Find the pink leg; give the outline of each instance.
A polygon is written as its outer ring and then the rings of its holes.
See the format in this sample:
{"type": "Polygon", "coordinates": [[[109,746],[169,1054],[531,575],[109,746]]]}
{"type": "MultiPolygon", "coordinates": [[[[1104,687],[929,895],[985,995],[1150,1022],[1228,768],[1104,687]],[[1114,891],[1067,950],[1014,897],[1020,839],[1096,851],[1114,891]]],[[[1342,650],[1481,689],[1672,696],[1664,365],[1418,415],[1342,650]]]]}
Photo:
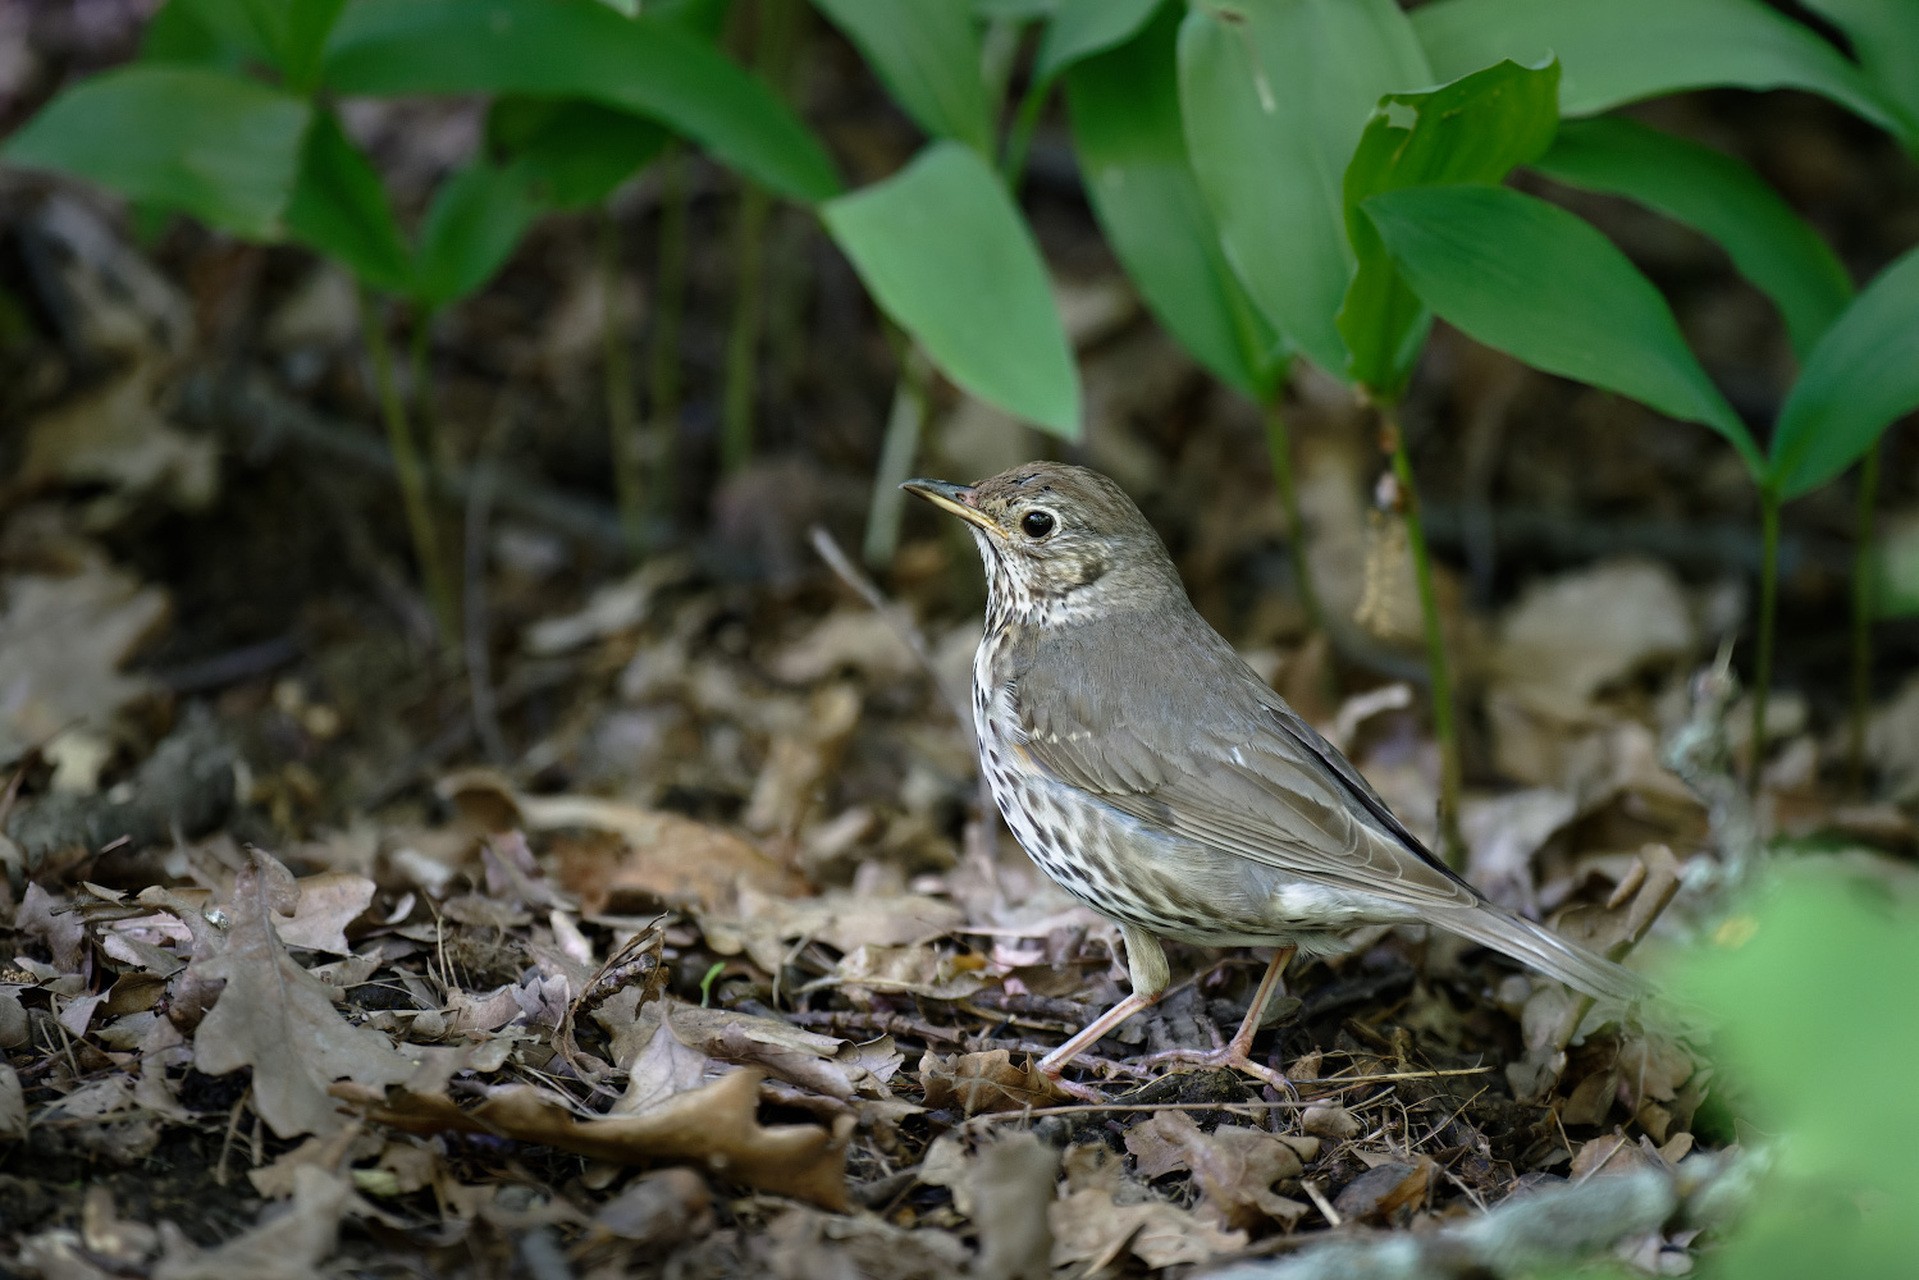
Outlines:
{"type": "Polygon", "coordinates": [[[1163,992],[1144,997],[1136,991],[1125,998],[1053,1051],[1047,1054],[1038,1064],[1039,1071],[1057,1080],[1069,1062],[1131,1016],[1157,1003],[1163,992]]]}
{"type": "Polygon", "coordinates": [[[1212,1051],[1176,1050],[1150,1056],[1145,1062],[1182,1061],[1208,1066],[1233,1068],[1259,1079],[1282,1093],[1293,1093],[1293,1087],[1283,1074],[1251,1059],[1251,1047],[1261,1019],[1286,967],[1296,952],[1296,946],[1287,945],[1277,948],[1255,992],[1252,1003],[1240,1026],[1226,1047],[1212,1051]]]}

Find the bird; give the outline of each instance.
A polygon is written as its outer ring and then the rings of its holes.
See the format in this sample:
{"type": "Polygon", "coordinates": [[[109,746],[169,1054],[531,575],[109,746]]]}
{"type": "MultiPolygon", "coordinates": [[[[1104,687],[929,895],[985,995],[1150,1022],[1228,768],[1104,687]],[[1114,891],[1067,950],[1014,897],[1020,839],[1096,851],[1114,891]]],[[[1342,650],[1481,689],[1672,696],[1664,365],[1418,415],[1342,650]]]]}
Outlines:
{"type": "Polygon", "coordinates": [[[973,666],[972,710],[982,771],[1008,828],[1037,866],[1067,893],[1120,926],[1131,993],[1040,1061],[1038,1070],[1059,1084],[1067,1063],[1167,992],[1171,974],[1162,939],[1215,947],[1274,947],[1245,1020],[1225,1047],[1160,1055],[1237,1069],[1279,1088],[1291,1088],[1283,1073],[1251,1057],[1259,1021],[1293,954],[1336,954],[1359,926],[1421,924],[1449,930],[1597,998],[1636,1003],[1650,991],[1646,979],[1493,902],[1428,851],[1347,759],[1290,706],[1193,607],[1165,544],[1117,483],[1090,468],[1033,461],[971,485],[915,478],[901,487],[966,523],[979,547],[988,590],[986,621],[973,666]]]}

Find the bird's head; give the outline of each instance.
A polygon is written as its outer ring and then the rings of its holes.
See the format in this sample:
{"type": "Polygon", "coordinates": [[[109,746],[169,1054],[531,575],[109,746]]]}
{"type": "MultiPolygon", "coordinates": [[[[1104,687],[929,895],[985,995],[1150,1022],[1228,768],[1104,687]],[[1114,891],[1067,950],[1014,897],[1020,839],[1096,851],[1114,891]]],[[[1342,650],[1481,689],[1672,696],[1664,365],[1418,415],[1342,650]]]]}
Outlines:
{"type": "Polygon", "coordinates": [[[984,560],[994,610],[1058,620],[1088,612],[1152,603],[1165,591],[1184,593],[1162,541],[1133,502],[1111,479],[1085,468],[1049,462],[1023,464],[970,486],[929,479],[911,480],[901,487],[969,523],[984,560]]]}

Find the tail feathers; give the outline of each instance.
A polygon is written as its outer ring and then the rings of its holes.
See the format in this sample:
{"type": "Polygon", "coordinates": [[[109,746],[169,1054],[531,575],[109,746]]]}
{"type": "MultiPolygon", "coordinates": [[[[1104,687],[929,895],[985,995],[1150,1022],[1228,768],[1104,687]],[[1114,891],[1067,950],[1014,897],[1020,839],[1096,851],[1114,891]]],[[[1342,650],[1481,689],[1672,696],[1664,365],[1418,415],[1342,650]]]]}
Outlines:
{"type": "Polygon", "coordinates": [[[1513,958],[1590,996],[1635,1004],[1653,993],[1647,980],[1620,965],[1560,937],[1544,927],[1484,904],[1462,915],[1458,920],[1447,922],[1455,932],[1513,958]]]}

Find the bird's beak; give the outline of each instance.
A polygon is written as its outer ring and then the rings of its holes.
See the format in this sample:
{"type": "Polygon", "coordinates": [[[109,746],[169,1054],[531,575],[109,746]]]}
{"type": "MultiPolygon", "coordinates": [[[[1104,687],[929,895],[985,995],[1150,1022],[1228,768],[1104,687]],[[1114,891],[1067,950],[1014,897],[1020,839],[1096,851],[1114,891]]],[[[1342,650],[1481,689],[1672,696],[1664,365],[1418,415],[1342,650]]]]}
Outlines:
{"type": "Polygon", "coordinates": [[[901,488],[974,525],[990,532],[999,532],[997,523],[975,505],[976,492],[972,487],[931,479],[913,479],[902,484],[901,488]]]}

